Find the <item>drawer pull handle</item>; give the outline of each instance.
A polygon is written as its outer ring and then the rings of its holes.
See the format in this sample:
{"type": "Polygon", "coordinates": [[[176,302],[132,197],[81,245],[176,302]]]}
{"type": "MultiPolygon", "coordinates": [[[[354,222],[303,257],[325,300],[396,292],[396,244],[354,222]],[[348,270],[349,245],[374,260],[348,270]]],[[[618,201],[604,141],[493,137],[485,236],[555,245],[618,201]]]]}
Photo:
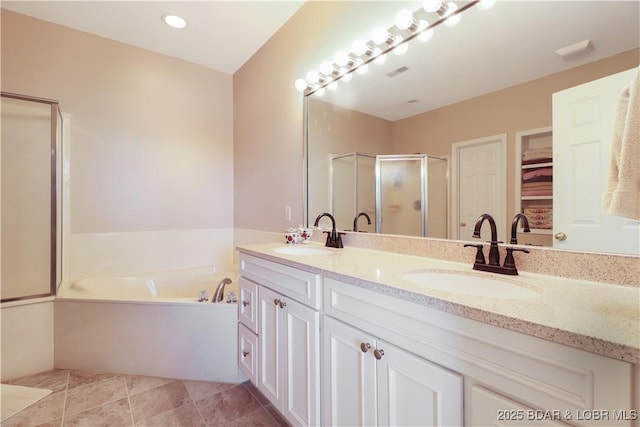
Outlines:
{"type": "Polygon", "coordinates": [[[247,306],[251,303],[248,301],[244,301],[243,300],[242,305],[246,307],[247,306]]]}
{"type": "Polygon", "coordinates": [[[371,345],[368,343],[362,342],[360,346],[362,352],[365,353],[371,348],[371,345]]]}
{"type": "Polygon", "coordinates": [[[382,349],[375,349],[374,351],[374,355],[377,360],[380,360],[384,354],[384,350],[382,349]]]}
{"type": "Polygon", "coordinates": [[[243,351],[242,353],[243,357],[244,357],[246,358],[250,353],[247,351],[243,351]]]}

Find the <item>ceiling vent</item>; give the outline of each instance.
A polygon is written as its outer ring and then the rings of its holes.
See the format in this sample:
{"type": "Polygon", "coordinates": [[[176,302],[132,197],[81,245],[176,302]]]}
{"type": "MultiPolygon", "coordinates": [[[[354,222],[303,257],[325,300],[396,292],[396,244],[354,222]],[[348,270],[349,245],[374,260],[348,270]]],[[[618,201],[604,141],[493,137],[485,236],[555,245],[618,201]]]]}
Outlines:
{"type": "Polygon", "coordinates": [[[410,69],[406,66],[402,66],[386,74],[387,77],[392,78],[409,70],[410,69]]]}

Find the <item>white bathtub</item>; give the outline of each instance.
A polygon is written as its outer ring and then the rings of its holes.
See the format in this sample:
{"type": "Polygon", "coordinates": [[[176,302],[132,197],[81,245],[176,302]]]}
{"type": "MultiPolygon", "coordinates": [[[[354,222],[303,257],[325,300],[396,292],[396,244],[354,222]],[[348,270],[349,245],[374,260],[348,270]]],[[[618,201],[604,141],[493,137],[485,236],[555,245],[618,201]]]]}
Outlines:
{"type": "Polygon", "coordinates": [[[241,382],[246,379],[237,367],[237,304],[226,302],[229,291],[238,291],[238,266],[212,266],[207,267],[116,277],[96,277],[79,280],[60,288],[55,302],[54,349],[54,364],[57,368],[209,381],[241,382]],[[211,298],[221,280],[228,277],[233,283],[226,286],[223,302],[212,303],[211,298]],[[198,302],[200,290],[208,290],[209,302],[198,302]]]}
{"type": "Polygon", "coordinates": [[[233,282],[225,287],[224,300],[232,290],[238,295],[238,266],[232,265],[230,266],[212,266],[189,269],[184,269],[153,273],[140,274],[115,277],[94,277],[81,279],[61,288],[58,293],[58,297],[78,299],[94,299],[115,301],[164,302],[170,303],[187,302],[198,302],[200,291],[204,290],[208,292],[210,302],[220,281],[229,277],[233,282]]]}

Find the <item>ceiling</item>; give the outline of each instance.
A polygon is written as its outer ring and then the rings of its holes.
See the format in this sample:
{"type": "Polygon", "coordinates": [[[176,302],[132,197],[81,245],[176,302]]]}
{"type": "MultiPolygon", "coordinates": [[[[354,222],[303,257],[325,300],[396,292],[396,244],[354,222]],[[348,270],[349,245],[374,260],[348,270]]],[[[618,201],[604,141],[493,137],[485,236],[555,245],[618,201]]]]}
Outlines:
{"type": "MultiPolygon", "coordinates": [[[[561,1],[499,0],[490,11],[480,11],[474,7],[464,13],[460,25],[450,28],[442,25],[436,28],[434,37],[425,44],[413,40],[406,55],[389,54],[384,66],[371,65],[365,77],[357,75],[347,84],[340,83],[338,90],[325,93],[325,100],[389,120],[396,120],[574,67],[640,46],[640,1],[581,0],[561,1]],[[591,40],[594,49],[590,52],[566,58],[559,57],[553,51],[586,39],[591,40]],[[386,75],[402,66],[409,70],[391,79],[386,75]]],[[[221,1],[6,1],[2,0],[2,7],[13,11],[182,59],[230,74],[235,73],[303,4],[305,0],[221,1]],[[174,30],[161,22],[161,15],[169,12],[183,16],[190,23],[185,30],[174,30]]],[[[392,26],[396,12],[401,8],[418,11],[422,2],[415,1],[351,1],[342,4],[333,29],[326,34],[321,47],[307,54],[311,67],[318,67],[323,60],[331,59],[337,50],[348,50],[355,38],[368,38],[376,25],[392,26]]],[[[461,6],[469,1],[455,1],[461,6]]]]}
{"type": "Polygon", "coordinates": [[[3,1],[2,8],[121,42],[182,59],[226,73],[233,74],[304,4],[304,0],[270,1],[71,1],[3,1]],[[166,13],[176,14],[186,19],[188,24],[187,29],[177,30],[169,27],[161,21],[161,16],[166,13]]]}

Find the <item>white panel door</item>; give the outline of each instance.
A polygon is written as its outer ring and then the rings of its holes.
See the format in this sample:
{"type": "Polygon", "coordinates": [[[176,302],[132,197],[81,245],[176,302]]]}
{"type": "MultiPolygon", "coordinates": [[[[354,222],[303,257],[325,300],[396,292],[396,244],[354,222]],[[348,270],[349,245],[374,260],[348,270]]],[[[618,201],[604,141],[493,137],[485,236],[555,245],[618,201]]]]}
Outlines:
{"type": "MultiPolygon", "coordinates": [[[[463,240],[471,240],[475,223],[478,217],[484,213],[490,214],[495,220],[498,226],[498,239],[505,242],[506,206],[506,134],[484,138],[452,144],[453,155],[452,216],[452,232],[453,238],[463,240]]],[[[488,241],[490,237],[487,230],[482,233],[483,240],[488,241]]]]}
{"type": "Polygon", "coordinates": [[[295,425],[320,425],[320,416],[319,353],[320,349],[319,340],[319,312],[311,309],[290,299],[281,298],[284,306],[282,311],[284,315],[283,327],[284,345],[283,356],[287,357],[284,364],[284,381],[286,385],[285,416],[295,425]]]}
{"type": "Polygon", "coordinates": [[[371,353],[375,347],[375,338],[363,332],[325,316],[323,320],[323,396],[323,416],[322,425],[329,426],[377,426],[376,403],[376,383],[375,364],[376,360],[371,353]],[[363,343],[366,352],[361,351],[363,343]]]}
{"type": "Polygon", "coordinates": [[[377,362],[378,400],[378,425],[393,426],[461,426],[463,421],[463,383],[462,376],[452,372],[382,341],[377,341],[377,350],[385,352],[377,362]]]}
{"type": "Polygon", "coordinates": [[[553,154],[554,172],[553,201],[554,211],[553,220],[554,248],[632,254],[640,254],[640,222],[606,214],[602,206],[602,197],[607,188],[613,127],[619,97],[624,87],[632,81],[635,70],[629,70],[553,94],[553,154]],[[559,233],[567,237],[562,241],[559,233]]]}
{"type": "Polygon", "coordinates": [[[281,378],[283,358],[280,349],[282,322],[281,308],[275,302],[280,300],[280,295],[260,285],[258,292],[260,317],[258,338],[259,346],[258,388],[271,402],[278,410],[283,411],[282,386],[281,378]]]}

